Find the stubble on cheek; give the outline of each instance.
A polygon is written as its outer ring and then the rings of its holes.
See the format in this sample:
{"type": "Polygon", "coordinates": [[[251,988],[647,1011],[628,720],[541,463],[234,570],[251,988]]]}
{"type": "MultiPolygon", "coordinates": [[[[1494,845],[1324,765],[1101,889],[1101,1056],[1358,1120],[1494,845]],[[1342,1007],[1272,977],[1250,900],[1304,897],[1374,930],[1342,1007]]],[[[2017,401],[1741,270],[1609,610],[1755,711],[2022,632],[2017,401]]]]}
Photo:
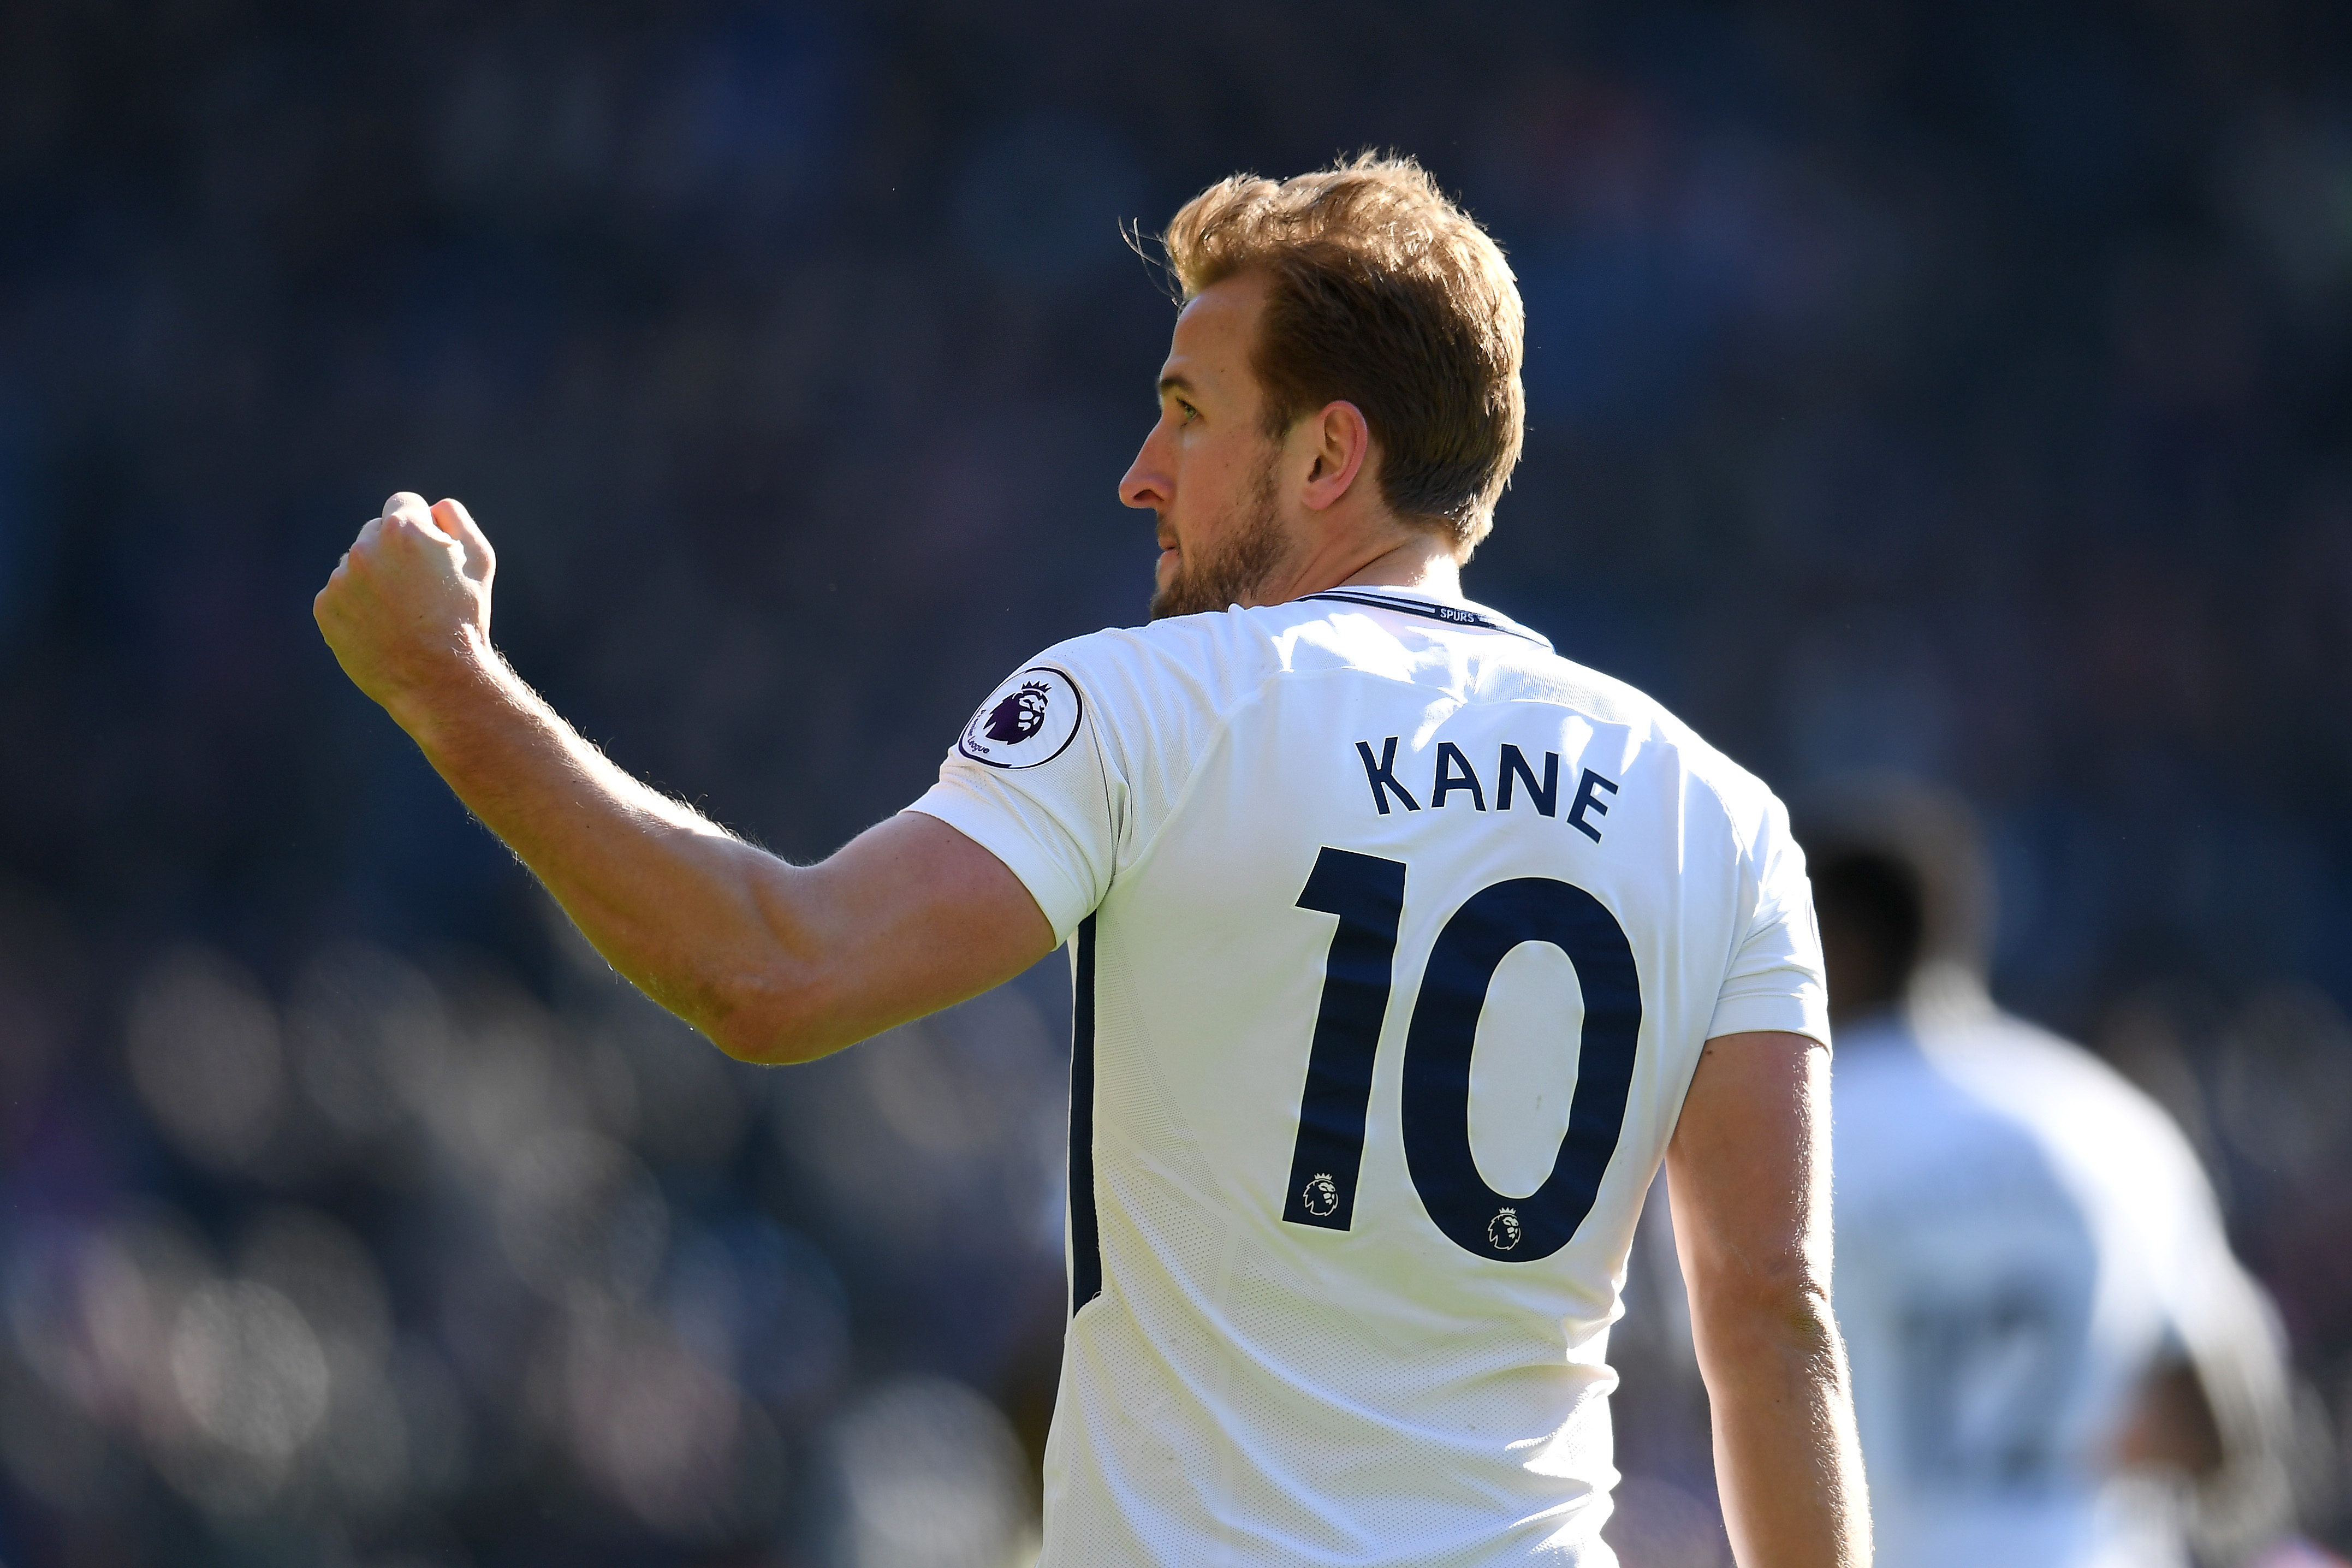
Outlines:
{"type": "Polygon", "coordinates": [[[1276,464],[1269,459],[1253,488],[1238,527],[1213,551],[1202,552],[1181,552],[1167,584],[1156,587],[1148,607],[1149,619],[1156,619],[1219,610],[1251,598],[1274,577],[1289,554],[1289,543],[1276,516],[1276,464]]]}

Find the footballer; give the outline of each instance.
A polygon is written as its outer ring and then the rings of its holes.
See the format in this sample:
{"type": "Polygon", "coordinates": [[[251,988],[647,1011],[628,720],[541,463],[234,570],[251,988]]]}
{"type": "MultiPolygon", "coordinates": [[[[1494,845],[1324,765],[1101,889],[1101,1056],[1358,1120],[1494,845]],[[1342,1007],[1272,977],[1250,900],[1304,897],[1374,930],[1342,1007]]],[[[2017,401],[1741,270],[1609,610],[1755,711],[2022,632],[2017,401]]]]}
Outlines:
{"type": "Polygon", "coordinates": [[[1842,1346],[1831,1307],[1827,1002],[1804,863],[1773,794],[1641,692],[1559,657],[1542,636],[1464,597],[1459,570],[1486,533],[1522,446],[1522,304],[1503,254],[1411,160],[1368,157],[1290,179],[1228,178],[1187,203],[1162,237],[1181,298],[1150,428],[1119,489],[1160,544],[1150,621],[1045,648],[982,698],[928,794],[815,866],[787,865],[621,772],[537,698],[490,643],[491,544],[460,503],[399,493],[363,529],[316,601],[317,619],[345,671],[409,733],[467,805],[516,850],[615,968],[739,1058],[804,1062],[993,986],[1066,946],[1075,986],[1067,1231],[1070,1316],[1045,1483],[1045,1564],[1601,1565],[1612,1483],[1607,1340],[1643,1193],[1667,1166],[1734,1549],[1743,1568],[1828,1568],[1869,1561],[1869,1527],[1842,1346]]]}

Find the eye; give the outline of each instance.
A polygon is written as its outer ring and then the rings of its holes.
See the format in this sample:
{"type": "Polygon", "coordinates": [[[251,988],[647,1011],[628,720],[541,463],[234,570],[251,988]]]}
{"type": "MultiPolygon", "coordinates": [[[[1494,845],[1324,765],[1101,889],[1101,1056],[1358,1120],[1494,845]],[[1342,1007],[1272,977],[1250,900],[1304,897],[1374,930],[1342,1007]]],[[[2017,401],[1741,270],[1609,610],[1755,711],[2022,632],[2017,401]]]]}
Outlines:
{"type": "Polygon", "coordinates": [[[1198,417],[1198,411],[1192,405],[1179,397],[1174,400],[1176,407],[1180,410],[1181,416],[1180,423],[1189,424],[1198,417]]]}

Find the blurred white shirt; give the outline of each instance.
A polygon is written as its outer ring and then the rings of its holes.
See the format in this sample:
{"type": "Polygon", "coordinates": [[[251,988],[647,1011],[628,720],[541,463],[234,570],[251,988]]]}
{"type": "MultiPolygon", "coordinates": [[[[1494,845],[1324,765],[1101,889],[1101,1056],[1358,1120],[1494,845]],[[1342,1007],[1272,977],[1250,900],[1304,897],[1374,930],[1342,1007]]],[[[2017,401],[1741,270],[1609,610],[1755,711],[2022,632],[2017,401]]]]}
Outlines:
{"type": "Polygon", "coordinates": [[[2179,1489],[2153,1479],[2116,1474],[2111,1455],[2151,1371],[2182,1358],[2198,1367],[2226,1436],[2284,1406],[2282,1358],[2266,1303],[2230,1252],[2211,1189],[2186,1141],[2160,1107],[2086,1051],[1948,985],[1943,1003],[1842,1031],[1833,1085],[1837,1314],[1849,1352],[1880,1560],[1894,1568],[2168,1568],[2189,1562],[2179,1489]]]}

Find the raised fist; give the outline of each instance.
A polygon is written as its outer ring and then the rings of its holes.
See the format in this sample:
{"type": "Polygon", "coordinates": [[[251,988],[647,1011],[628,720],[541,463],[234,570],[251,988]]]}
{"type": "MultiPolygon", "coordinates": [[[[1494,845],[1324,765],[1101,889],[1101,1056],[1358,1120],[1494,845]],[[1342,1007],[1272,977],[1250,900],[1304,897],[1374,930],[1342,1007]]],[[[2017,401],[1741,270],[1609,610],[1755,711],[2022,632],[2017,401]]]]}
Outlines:
{"type": "Polygon", "coordinates": [[[495,555],[486,537],[460,502],[446,499],[429,507],[415,492],[398,492],[386,500],[381,516],[366,523],[314,601],[314,616],[341,667],[358,687],[388,709],[450,677],[465,659],[487,653],[495,555]]]}

